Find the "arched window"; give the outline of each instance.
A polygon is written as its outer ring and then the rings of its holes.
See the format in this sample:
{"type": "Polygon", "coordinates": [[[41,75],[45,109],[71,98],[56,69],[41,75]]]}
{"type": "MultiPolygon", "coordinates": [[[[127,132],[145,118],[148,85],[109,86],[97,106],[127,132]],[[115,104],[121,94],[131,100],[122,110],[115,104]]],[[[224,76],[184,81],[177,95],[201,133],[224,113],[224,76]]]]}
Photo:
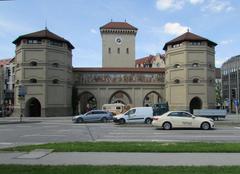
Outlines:
{"type": "Polygon", "coordinates": [[[52,82],[54,83],[52,84],[58,84],[59,82],[59,80],[58,79],[54,79],[52,82]]]}
{"type": "Polygon", "coordinates": [[[180,82],[180,80],[179,79],[175,79],[174,82],[175,84],[179,84],[180,82]]]}
{"type": "Polygon", "coordinates": [[[37,66],[37,62],[35,61],[33,61],[29,63],[31,64],[29,65],[33,66],[37,66]]]}
{"type": "Polygon", "coordinates": [[[37,83],[37,79],[30,79],[30,83],[37,83]]]}
{"type": "Polygon", "coordinates": [[[199,67],[199,64],[198,63],[194,63],[193,62],[192,67],[199,67]]]}
{"type": "Polygon", "coordinates": [[[180,64],[176,64],[175,63],[174,68],[180,68],[180,64]]]}
{"type": "Polygon", "coordinates": [[[59,64],[57,63],[53,63],[52,66],[57,68],[58,66],[59,68],[59,64]]]}
{"type": "Polygon", "coordinates": [[[192,82],[195,83],[199,83],[199,79],[198,78],[194,78],[192,82]]]}

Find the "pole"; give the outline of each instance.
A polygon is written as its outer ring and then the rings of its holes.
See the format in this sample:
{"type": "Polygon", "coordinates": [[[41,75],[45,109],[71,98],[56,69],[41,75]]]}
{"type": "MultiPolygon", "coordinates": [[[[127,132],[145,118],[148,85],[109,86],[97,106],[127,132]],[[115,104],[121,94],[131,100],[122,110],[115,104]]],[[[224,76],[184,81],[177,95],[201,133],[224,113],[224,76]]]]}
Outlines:
{"type": "Polygon", "coordinates": [[[22,110],[22,97],[19,98],[20,104],[20,122],[22,122],[23,113],[22,110]]]}

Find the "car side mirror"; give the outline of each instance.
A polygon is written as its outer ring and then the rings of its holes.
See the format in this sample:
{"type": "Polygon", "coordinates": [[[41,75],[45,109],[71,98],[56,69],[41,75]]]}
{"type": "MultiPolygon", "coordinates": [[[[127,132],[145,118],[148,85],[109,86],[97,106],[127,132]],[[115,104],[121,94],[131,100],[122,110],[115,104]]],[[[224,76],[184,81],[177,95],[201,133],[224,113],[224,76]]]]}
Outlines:
{"type": "Polygon", "coordinates": [[[193,115],[192,114],[192,118],[195,119],[197,117],[193,115]]]}

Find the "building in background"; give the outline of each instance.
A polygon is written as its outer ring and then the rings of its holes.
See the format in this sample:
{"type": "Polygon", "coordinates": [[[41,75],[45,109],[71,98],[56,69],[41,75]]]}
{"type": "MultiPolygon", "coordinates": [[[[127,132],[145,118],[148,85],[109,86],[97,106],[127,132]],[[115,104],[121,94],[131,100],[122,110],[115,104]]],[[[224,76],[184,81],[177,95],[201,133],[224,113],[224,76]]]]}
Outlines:
{"type": "Polygon", "coordinates": [[[240,93],[240,70],[240,55],[238,55],[228,59],[226,62],[224,62],[221,68],[222,84],[222,93],[224,101],[224,105],[229,108],[230,111],[235,111],[234,102],[235,100],[239,101],[240,93]]]}
{"type": "Polygon", "coordinates": [[[165,55],[157,54],[154,56],[155,55],[151,55],[141,58],[135,60],[135,67],[140,68],[165,68],[165,55]]]}
{"type": "Polygon", "coordinates": [[[1,77],[0,85],[1,95],[0,93],[1,105],[3,109],[4,107],[4,114],[8,116],[9,115],[11,114],[13,110],[14,100],[14,80],[15,76],[14,69],[14,62],[13,64],[14,58],[10,58],[8,59],[4,59],[0,60],[0,79],[1,77]]]}

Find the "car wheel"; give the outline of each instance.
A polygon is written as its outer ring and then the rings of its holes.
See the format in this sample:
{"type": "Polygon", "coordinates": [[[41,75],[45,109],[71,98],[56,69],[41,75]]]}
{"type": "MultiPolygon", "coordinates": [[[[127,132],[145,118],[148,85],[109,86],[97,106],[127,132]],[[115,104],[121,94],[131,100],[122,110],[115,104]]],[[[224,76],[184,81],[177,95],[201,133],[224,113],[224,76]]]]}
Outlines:
{"type": "Polygon", "coordinates": [[[120,124],[125,124],[125,119],[121,118],[119,121],[120,124]]]}
{"type": "Polygon", "coordinates": [[[201,125],[201,129],[205,130],[209,130],[210,128],[210,124],[206,122],[203,122],[201,125]]]}
{"type": "Polygon", "coordinates": [[[145,121],[146,124],[151,124],[152,120],[149,118],[148,117],[145,121]]]}
{"type": "Polygon", "coordinates": [[[77,123],[83,123],[83,119],[82,118],[78,118],[77,121],[77,123]]]}
{"type": "Polygon", "coordinates": [[[170,130],[172,127],[171,123],[167,122],[165,122],[162,127],[163,127],[164,130],[170,130]]]}
{"type": "Polygon", "coordinates": [[[106,123],[107,122],[107,118],[105,117],[104,116],[101,120],[101,122],[106,123]]]}

